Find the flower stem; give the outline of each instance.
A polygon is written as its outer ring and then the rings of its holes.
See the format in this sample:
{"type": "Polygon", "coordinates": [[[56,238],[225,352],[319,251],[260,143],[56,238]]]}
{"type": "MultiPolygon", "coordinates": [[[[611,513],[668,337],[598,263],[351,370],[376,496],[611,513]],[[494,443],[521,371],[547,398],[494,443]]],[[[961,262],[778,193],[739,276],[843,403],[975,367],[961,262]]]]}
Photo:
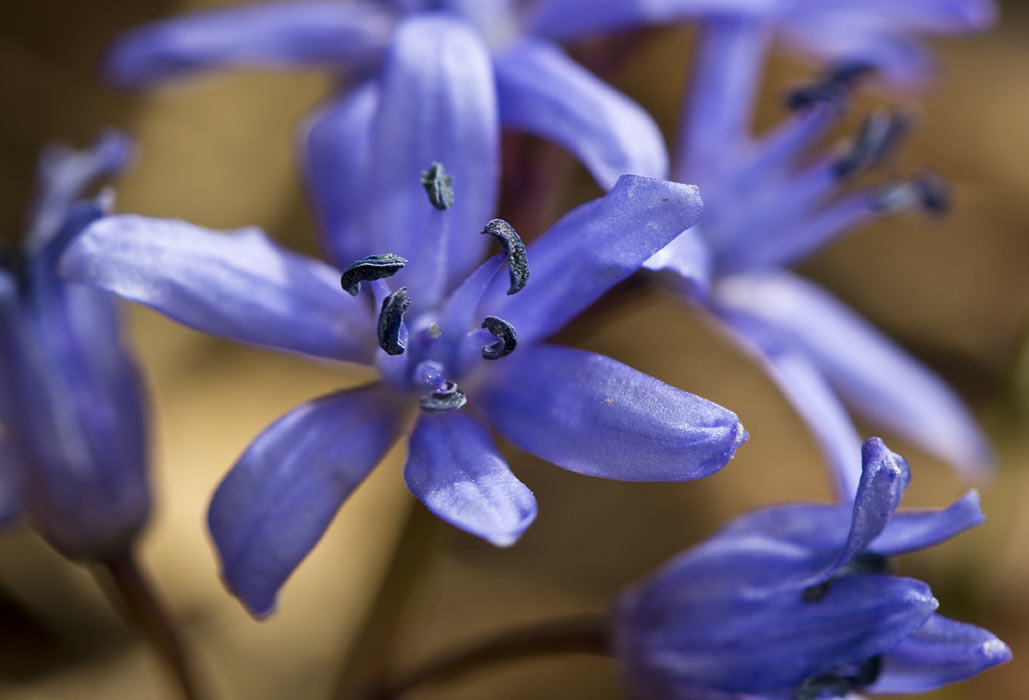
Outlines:
{"type": "Polygon", "coordinates": [[[130,551],[119,557],[105,561],[101,564],[109,576],[124,611],[130,620],[148,639],[158,655],[176,681],[185,700],[200,700],[204,698],[185,645],[175,623],[155,587],[141,568],[136,556],[130,551]]]}
{"type": "Polygon", "coordinates": [[[423,685],[446,682],[481,667],[536,657],[558,654],[575,653],[610,656],[609,619],[605,616],[589,616],[555,620],[509,631],[432,660],[400,677],[391,683],[383,681],[361,696],[363,700],[396,700],[409,691],[423,685]]]}

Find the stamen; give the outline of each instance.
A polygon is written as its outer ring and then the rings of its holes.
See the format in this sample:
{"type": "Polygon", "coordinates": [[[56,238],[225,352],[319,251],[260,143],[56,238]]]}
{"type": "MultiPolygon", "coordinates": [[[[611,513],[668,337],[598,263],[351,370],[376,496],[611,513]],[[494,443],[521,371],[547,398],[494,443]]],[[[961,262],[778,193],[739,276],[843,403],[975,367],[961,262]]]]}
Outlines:
{"type": "Polygon", "coordinates": [[[391,277],[404,268],[407,262],[405,258],[389,253],[377,255],[372,255],[358,260],[351,264],[343,271],[341,279],[341,287],[352,296],[358,296],[360,289],[360,283],[391,277]]]}
{"type": "Polygon", "coordinates": [[[899,181],[884,185],[874,194],[870,206],[874,212],[885,215],[897,213],[908,209],[920,202],[920,195],[913,184],[909,181],[899,181]]]}
{"type": "Polygon", "coordinates": [[[819,80],[790,91],[786,97],[786,106],[791,111],[797,111],[821,104],[829,105],[839,112],[843,112],[846,105],[846,100],[859,81],[877,70],[876,65],[863,61],[856,60],[840,63],[830,67],[819,80]]]}
{"type": "Polygon", "coordinates": [[[434,161],[427,170],[423,171],[421,175],[421,183],[428,195],[431,203],[436,209],[443,211],[450,209],[454,203],[453,180],[451,175],[447,172],[442,164],[434,161]]]}
{"type": "Polygon", "coordinates": [[[424,395],[420,399],[420,406],[422,410],[431,411],[435,412],[457,410],[464,406],[467,401],[465,393],[453,382],[447,381],[446,385],[443,389],[424,395]]]}
{"type": "Polygon", "coordinates": [[[944,178],[931,172],[926,171],[915,176],[912,183],[919,197],[920,204],[927,213],[934,216],[942,216],[949,211],[953,197],[950,183],[944,178]]]}
{"type": "Polygon", "coordinates": [[[427,386],[437,391],[446,391],[450,382],[445,378],[443,366],[438,362],[432,360],[420,362],[417,366],[414,373],[414,378],[417,383],[427,386]]]}
{"type": "Polygon", "coordinates": [[[870,76],[878,70],[876,64],[858,59],[841,62],[829,67],[824,76],[825,81],[849,87],[853,87],[857,82],[870,76]]]}
{"type": "Polygon", "coordinates": [[[843,665],[830,672],[812,676],[804,680],[802,684],[796,689],[794,696],[796,700],[815,700],[826,696],[845,697],[853,691],[869,686],[876,682],[882,670],[882,657],[877,655],[858,663],[843,665]]]}
{"type": "Polygon", "coordinates": [[[482,358],[489,360],[496,360],[511,354],[517,348],[517,333],[513,325],[495,316],[487,316],[482,322],[481,326],[499,340],[482,347],[482,358]]]}
{"type": "Polygon", "coordinates": [[[839,178],[850,177],[874,166],[890,153],[910,126],[910,119],[907,114],[899,111],[873,113],[865,119],[854,142],[849,151],[836,161],[833,166],[833,172],[839,178]]]}
{"type": "Polygon", "coordinates": [[[507,294],[512,295],[522,290],[528,281],[529,273],[525,247],[519,236],[510,224],[501,219],[492,219],[480,233],[492,235],[498,239],[503,250],[507,257],[510,281],[509,288],[507,294]]]}
{"type": "Polygon", "coordinates": [[[403,322],[403,316],[410,305],[410,300],[406,287],[402,287],[384,298],[378,319],[377,332],[379,346],[389,355],[393,356],[403,354],[405,349],[400,340],[400,333],[403,322]]]}

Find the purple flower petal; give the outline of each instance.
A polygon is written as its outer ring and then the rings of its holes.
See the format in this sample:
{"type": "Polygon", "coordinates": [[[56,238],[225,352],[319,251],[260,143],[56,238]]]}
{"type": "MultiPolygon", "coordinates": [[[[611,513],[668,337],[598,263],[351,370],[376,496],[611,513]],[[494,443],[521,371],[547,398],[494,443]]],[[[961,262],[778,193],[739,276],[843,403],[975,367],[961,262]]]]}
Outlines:
{"type": "Polygon", "coordinates": [[[823,579],[827,579],[845,567],[854,557],[868,549],[869,545],[883,532],[900,503],[903,493],[910,481],[910,469],[905,459],[900,455],[888,449],[879,437],[871,437],[862,444],[862,474],[854,502],[850,530],[845,544],[835,564],[822,573],[823,579]]]}
{"type": "Polygon", "coordinates": [[[727,156],[748,140],[754,101],[770,36],[768,26],[754,18],[718,16],[701,23],[698,54],[695,59],[693,76],[689,97],[684,109],[677,150],[676,178],[685,181],[703,181],[717,176],[728,161],[727,156]]]}
{"type": "Polygon", "coordinates": [[[368,236],[375,234],[379,252],[395,253],[410,260],[401,277],[410,290],[413,308],[426,308],[440,299],[445,290],[466,276],[482,259],[488,241],[478,233],[491,217],[496,203],[499,166],[498,116],[491,57],[479,34],[466,22],[450,15],[430,13],[412,16],[398,26],[383,70],[379,107],[371,129],[370,162],[363,217],[368,236]],[[453,177],[454,207],[439,213],[430,204],[419,177],[433,161],[441,163],[453,177]],[[445,227],[435,225],[442,217],[445,227]]]}
{"type": "Polygon", "coordinates": [[[774,11],[782,4],[782,0],[665,0],[656,2],[652,0],[541,0],[530,17],[529,26],[532,34],[561,38],[573,38],[605,31],[633,29],[641,25],[655,24],[701,17],[712,14],[762,16],[774,11]]]}
{"type": "Polygon", "coordinates": [[[216,490],[210,506],[208,524],[221,560],[224,581],[255,616],[264,616],[272,611],[278,589],[318,541],[338,509],[393,444],[402,429],[402,413],[391,400],[390,392],[378,385],[338,392],[301,405],[272,423],[249,446],[216,490]]]}
{"type": "Polygon", "coordinates": [[[798,14],[818,15],[822,14],[828,17],[838,17],[840,22],[859,20],[862,24],[879,26],[885,29],[941,33],[961,33],[988,28],[997,17],[997,9],[991,0],[910,0],[900,3],[890,0],[846,0],[829,4],[821,0],[802,0],[793,11],[798,14]]]}
{"type": "Polygon", "coordinates": [[[405,471],[405,479],[412,493],[436,515],[457,527],[499,546],[508,546],[516,542],[536,517],[537,505],[532,492],[512,474],[484,427],[464,412],[456,411],[437,414],[422,414],[410,439],[410,449],[405,471]]]}
{"type": "Polygon", "coordinates": [[[688,299],[702,300],[707,297],[713,272],[713,258],[712,251],[696,226],[685,231],[666,246],[654,254],[644,262],[643,267],[655,271],[666,271],[675,275],[675,281],[671,284],[681,290],[688,299]]]}
{"type": "Polygon", "coordinates": [[[846,576],[833,583],[822,600],[808,603],[795,587],[763,595],[748,595],[738,586],[725,586],[720,580],[699,582],[683,570],[664,570],[658,577],[663,593],[656,595],[648,584],[632,590],[619,601],[616,620],[616,649],[631,678],[656,692],[652,697],[691,697],[689,690],[718,690],[726,693],[791,695],[806,678],[843,664],[860,662],[894,645],[923,625],[938,605],[925,584],[916,580],[869,575],[846,576]]]}
{"type": "Polygon", "coordinates": [[[700,478],[715,473],[726,464],[747,436],[736,415],[709,401],[677,389],[604,356],[555,346],[539,346],[520,349],[494,366],[487,384],[476,397],[491,421],[514,443],[523,449],[576,473],[626,481],[680,481],[700,478]]]}
{"type": "Polygon", "coordinates": [[[322,2],[273,2],[185,15],[135,29],[121,36],[113,46],[106,62],[106,73],[111,79],[124,86],[142,86],[207,69],[235,66],[287,67],[308,65],[339,66],[359,66],[370,62],[380,55],[392,27],[391,14],[369,2],[346,3],[326,1],[322,2]]]}
{"type": "Polygon", "coordinates": [[[523,40],[506,50],[495,62],[501,119],[505,126],[524,130],[558,142],[577,155],[603,187],[610,188],[623,173],[662,178],[668,175],[668,157],[663,138],[655,122],[641,107],[574,62],[558,46],[539,40],[523,40]]]}
{"type": "Polygon", "coordinates": [[[0,530],[10,524],[20,514],[22,498],[20,479],[20,466],[9,439],[0,441],[0,530]]]}
{"type": "Polygon", "coordinates": [[[894,555],[923,549],[947,540],[966,530],[986,522],[980,506],[979,494],[974,490],[970,490],[948,508],[942,510],[898,512],[894,515],[885,529],[870,545],[870,550],[882,555],[894,555]]]}
{"type": "Polygon", "coordinates": [[[282,250],[257,229],[246,229],[231,233],[218,233],[180,221],[122,215],[104,218],[91,226],[69,245],[61,263],[62,272],[68,279],[100,288],[151,307],[192,328],[231,339],[338,360],[368,362],[375,343],[371,338],[372,324],[368,308],[342,291],[339,273],[323,263],[282,250]]]}
{"type": "Polygon", "coordinates": [[[991,465],[993,460],[989,444],[960,398],[937,376],[837,300],[815,286],[787,273],[769,273],[733,276],[722,281],[715,291],[720,304],[754,316],[778,328],[783,335],[797,343],[828,378],[850,406],[879,425],[894,431],[953,464],[967,474],[980,473],[991,465]]]}
{"type": "Polygon", "coordinates": [[[319,220],[323,246],[332,262],[342,269],[361,258],[379,253],[378,230],[366,229],[362,217],[366,193],[365,180],[359,174],[367,170],[370,158],[369,143],[372,122],[378,106],[378,90],[374,83],[366,83],[348,92],[346,96],[333,101],[308,122],[302,144],[305,172],[313,205],[319,220]]]}
{"type": "Polygon", "coordinates": [[[867,690],[876,694],[905,694],[926,692],[970,677],[993,666],[1007,662],[1011,657],[1011,651],[1004,643],[987,630],[968,624],[954,621],[934,613],[923,627],[893,647],[884,655],[882,671],[877,681],[867,690]]]}
{"type": "Polygon", "coordinates": [[[802,418],[817,440],[832,470],[836,489],[842,500],[853,501],[861,477],[860,438],[845,408],[822,374],[803,353],[776,335],[775,328],[740,313],[720,313],[720,319],[734,332],[733,336],[750,355],[761,364],[802,418]]]}
{"type": "Polygon", "coordinates": [[[498,279],[488,294],[484,307],[515,326],[521,342],[528,343],[543,338],[557,330],[615,285],[632,274],[650,257],[695,223],[701,212],[702,204],[696,187],[634,176],[623,176],[606,196],[578,207],[560,220],[527,250],[530,280],[523,290],[512,296],[506,296],[506,282],[498,279]]]}

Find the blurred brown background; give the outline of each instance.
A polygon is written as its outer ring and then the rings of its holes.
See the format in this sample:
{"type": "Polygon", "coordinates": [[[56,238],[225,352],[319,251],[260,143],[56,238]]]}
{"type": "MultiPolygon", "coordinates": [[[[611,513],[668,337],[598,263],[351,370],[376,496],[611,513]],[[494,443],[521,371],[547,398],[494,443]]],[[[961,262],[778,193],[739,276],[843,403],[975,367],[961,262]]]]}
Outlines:
{"type": "MultiPolygon", "coordinates": [[[[1019,660],[1029,647],[1029,509],[1029,196],[1029,150],[1024,117],[1029,105],[1029,14],[1011,2],[996,32],[941,44],[942,78],[916,106],[922,121],[903,162],[930,165],[955,180],[959,204],[941,223],[901,217],[856,232],[807,265],[804,271],[843,298],[948,378],[977,410],[997,444],[1002,467],[994,483],[983,486],[988,524],[942,546],[900,560],[901,572],[930,582],[945,614],[989,627],[1012,646],[1015,662],[930,697],[1022,699],[1029,677],[1019,660]]],[[[400,667],[507,625],[570,613],[603,611],[620,588],[749,507],[784,500],[829,498],[824,469],[810,436],[769,381],[699,317],[655,290],[627,286],[561,335],[561,341],[601,352],[736,410],[752,435],[732,464],[714,478],[687,484],[622,484],[576,476],[505,447],[513,469],[537,494],[540,518],[516,547],[501,551],[422,516],[419,553],[402,555],[404,587],[393,580],[372,626],[400,667]]],[[[225,343],[184,329],[152,313],[132,307],[129,323],[152,390],[155,431],[154,467],[158,506],[142,552],[197,646],[222,698],[323,698],[355,638],[380,649],[366,618],[411,505],[400,474],[402,449],[396,450],[346,505],[324,539],[284,589],[278,614],[255,623],[221,587],[203,524],[208,495],[256,431],[299,402],[362,378],[340,370],[225,343]]],[[[19,234],[39,146],[55,138],[83,146],[103,124],[122,125],[140,142],[137,162],[119,184],[119,210],[183,218],[218,229],[257,224],[294,247],[314,252],[314,234],[291,151],[300,119],[332,85],[328,76],[309,73],[228,72],[143,96],[117,94],[96,77],[99,58],[109,38],[130,25],[190,8],[223,4],[212,0],[46,0],[8,4],[0,34],[0,220],[7,239],[19,234]]],[[[87,569],[66,564],[26,530],[0,536],[0,698],[171,698],[156,663],[103,598],[87,569]]],[[[621,698],[612,663],[570,656],[514,665],[412,698],[621,698]]],[[[657,31],[615,81],[654,112],[669,136],[674,129],[691,37],[688,31],[657,31]]],[[[964,489],[944,466],[886,434],[915,468],[908,506],[941,506],[964,489]]],[[[810,73],[810,67],[778,56],[769,71],[758,127],[775,123],[782,86],[810,73]]],[[[583,174],[570,165],[552,212],[593,193],[583,174]]]]}

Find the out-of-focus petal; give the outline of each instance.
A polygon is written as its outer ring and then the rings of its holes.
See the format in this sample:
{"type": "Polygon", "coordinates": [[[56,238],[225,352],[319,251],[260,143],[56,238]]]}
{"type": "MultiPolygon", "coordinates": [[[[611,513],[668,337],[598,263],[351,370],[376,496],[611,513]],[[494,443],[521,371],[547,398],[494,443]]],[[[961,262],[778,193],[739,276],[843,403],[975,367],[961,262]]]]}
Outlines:
{"type": "Polygon", "coordinates": [[[116,174],[128,163],[132,153],[132,143],[126,135],[116,130],[110,129],[100,133],[89,149],[76,150],[62,144],[51,145],[44,150],[39,158],[38,171],[39,188],[32,210],[25,246],[30,256],[43,248],[65,227],[67,219],[74,203],[86,195],[86,190],[96,181],[116,174]]]}
{"type": "Polygon", "coordinates": [[[370,167],[363,211],[364,226],[380,248],[376,253],[392,252],[410,260],[407,267],[397,279],[410,288],[413,308],[424,308],[439,300],[446,289],[463,278],[482,260],[488,238],[478,233],[491,217],[496,203],[499,168],[499,124],[491,55],[479,34],[465,21],[447,14],[428,13],[415,15],[398,25],[383,71],[379,106],[371,130],[370,167]],[[438,212],[431,206],[419,177],[433,162],[440,162],[453,178],[454,204],[448,211],[438,212]],[[433,224],[443,216],[446,229],[433,224]]]}
{"type": "Polygon", "coordinates": [[[496,280],[483,307],[514,325],[523,344],[540,339],[559,329],[613,286],[635,272],[650,257],[695,223],[703,209],[697,187],[629,175],[621,177],[609,194],[575,209],[560,220],[527,250],[530,279],[523,291],[506,297],[506,280],[496,280]]]}
{"type": "Polygon", "coordinates": [[[516,542],[536,517],[537,505],[532,492],[513,475],[494,445],[486,429],[463,411],[421,415],[410,439],[410,449],[405,471],[405,479],[411,491],[437,516],[466,531],[499,546],[508,546],[516,542]]]}
{"type": "Polygon", "coordinates": [[[993,666],[1007,662],[1011,657],[1011,651],[1006,644],[984,629],[934,614],[928,620],[923,627],[890,649],[883,657],[883,668],[876,682],[868,689],[877,694],[896,694],[923,693],[970,677],[993,666]]]}
{"type": "Polygon", "coordinates": [[[20,511],[22,497],[20,479],[20,466],[9,440],[1,440],[0,445],[0,528],[4,527],[17,517],[20,511]]]}
{"type": "Polygon", "coordinates": [[[960,398],[936,375],[837,300],[815,286],[787,273],[769,273],[733,276],[722,280],[715,292],[720,304],[753,315],[777,327],[783,335],[795,341],[828,378],[850,406],[877,424],[894,431],[953,464],[970,476],[980,474],[992,465],[993,459],[989,444],[960,398]]]}
{"type": "Polygon", "coordinates": [[[680,180],[706,184],[719,176],[735,154],[749,139],[753,107],[770,36],[769,26],[753,17],[717,16],[700,23],[698,54],[695,59],[691,85],[684,109],[678,138],[675,177],[680,180]]]}
{"type": "MultiPolygon", "coordinates": [[[[938,605],[925,584],[915,580],[875,575],[855,575],[839,578],[820,601],[805,601],[799,590],[791,587],[769,595],[744,595],[737,586],[701,585],[691,577],[680,577],[677,588],[661,580],[662,591],[678,591],[671,596],[654,594],[647,584],[629,591],[618,603],[616,622],[616,649],[631,678],[652,691],[652,697],[691,697],[689,690],[719,690],[725,693],[791,695],[806,678],[847,663],[858,663],[894,645],[923,625],[938,605]]],[[[678,576],[681,572],[665,570],[658,577],[678,576]]]]}
{"type": "Polygon", "coordinates": [[[278,589],[317,542],[341,505],[391,447],[402,426],[402,413],[390,400],[389,393],[378,385],[363,388],[339,392],[299,406],[270,425],[249,446],[216,490],[209,509],[208,524],[221,560],[223,578],[231,591],[258,617],[272,612],[278,589]]]}
{"type": "Polygon", "coordinates": [[[513,442],[524,450],[570,470],[587,475],[629,481],[679,481],[695,479],[715,473],[726,464],[747,436],[735,414],[709,401],[677,389],[604,356],[555,346],[539,346],[518,350],[492,367],[488,383],[476,396],[490,420],[513,442]]]}
{"type": "Polygon", "coordinates": [[[221,234],[177,220],[152,219],[131,215],[108,216],[92,225],[69,245],[61,262],[61,273],[71,281],[92,285],[153,308],[192,328],[236,340],[338,360],[367,362],[372,348],[370,310],[340,289],[339,273],[322,263],[281,249],[256,228],[221,234]]]}
{"type": "Polygon", "coordinates": [[[966,530],[986,522],[980,506],[978,491],[970,490],[948,508],[942,510],[897,512],[894,515],[881,535],[872,542],[869,548],[873,552],[887,556],[923,549],[947,540],[966,530]]]}
{"type": "Polygon", "coordinates": [[[832,469],[833,480],[838,494],[845,501],[853,501],[861,475],[860,437],[846,410],[821,373],[802,352],[777,336],[775,329],[750,317],[737,313],[722,313],[718,316],[734,332],[733,336],[750,355],[761,364],[812,431],[832,469]]]}
{"type": "Polygon", "coordinates": [[[676,276],[676,280],[672,285],[680,288],[689,299],[699,300],[706,298],[709,290],[713,267],[712,251],[700,233],[699,226],[694,226],[684,232],[644,262],[643,267],[657,272],[666,271],[676,276]]]}
{"type": "Polygon", "coordinates": [[[826,3],[822,0],[803,0],[791,11],[798,15],[823,15],[827,18],[835,18],[841,23],[850,20],[852,24],[862,24],[909,31],[933,33],[962,33],[988,28],[997,17],[997,10],[992,0],[910,0],[900,3],[889,0],[846,0],[842,2],[826,3]]]}
{"type": "Polygon", "coordinates": [[[131,30],[116,41],[107,58],[105,70],[110,79],[123,86],[142,86],[213,68],[246,66],[265,67],[285,67],[309,65],[332,66],[360,66],[379,57],[393,25],[390,12],[369,2],[271,2],[185,15],[131,30]]]}
{"type": "Polygon", "coordinates": [[[545,41],[526,39],[507,49],[497,60],[495,65],[501,120],[505,126],[521,129],[558,142],[578,156],[602,186],[609,189],[624,173],[663,178],[668,175],[668,157],[663,138],[655,122],[641,107],[574,62],[557,46],[545,41]]]}
{"type": "Polygon", "coordinates": [[[871,437],[862,444],[862,474],[854,502],[850,530],[844,547],[834,565],[822,573],[822,577],[826,579],[841,570],[855,557],[866,550],[871,542],[883,532],[898,506],[905,490],[910,481],[910,468],[902,456],[888,449],[879,437],[871,437]]]}
{"type": "Polygon", "coordinates": [[[573,38],[600,32],[631,29],[639,26],[701,17],[711,15],[734,15],[763,16],[775,11],[783,4],[782,0],[541,0],[530,17],[529,26],[532,34],[561,38],[573,38]]]}

